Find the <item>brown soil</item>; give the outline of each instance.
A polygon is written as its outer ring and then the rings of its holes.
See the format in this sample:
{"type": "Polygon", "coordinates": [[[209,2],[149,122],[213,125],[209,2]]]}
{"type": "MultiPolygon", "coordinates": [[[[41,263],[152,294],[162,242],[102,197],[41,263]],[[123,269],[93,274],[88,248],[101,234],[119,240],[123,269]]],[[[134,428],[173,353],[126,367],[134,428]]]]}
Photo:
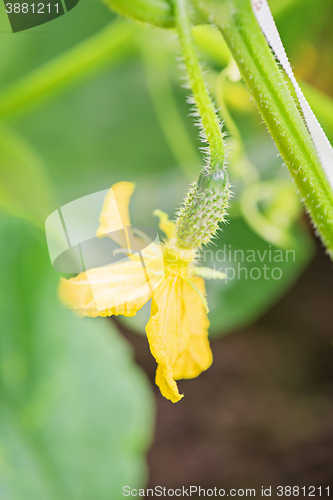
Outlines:
{"type": "MultiPolygon", "coordinates": [[[[279,498],[274,491],[276,485],[330,487],[333,496],[333,350],[332,346],[333,328],[333,279],[332,264],[320,247],[317,256],[292,290],[254,325],[230,335],[212,341],[214,360],[212,367],[195,380],[182,381],[178,384],[185,397],[176,405],[162,398],[154,384],[155,363],[149,351],[146,339],[121,327],[121,329],[134,348],[137,362],[148,374],[156,395],[157,417],[155,440],[148,456],[150,471],[149,488],[159,485],[171,488],[194,485],[204,488],[256,488],[258,497],[262,486],[273,486],[272,498],[279,498]]],[[[317,493],[312,498],[324,498],[317,493]]]]}

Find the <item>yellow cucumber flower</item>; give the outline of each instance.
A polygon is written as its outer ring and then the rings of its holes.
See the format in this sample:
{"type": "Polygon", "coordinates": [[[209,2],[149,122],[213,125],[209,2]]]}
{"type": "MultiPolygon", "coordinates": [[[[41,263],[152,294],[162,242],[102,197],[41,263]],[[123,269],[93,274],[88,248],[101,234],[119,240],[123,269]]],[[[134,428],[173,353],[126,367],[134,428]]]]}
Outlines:
{"type": "Polygon", "coordinates": [[[147,236],[139,231],[134,235],[130,224],[129,211],[129,202],[134,189],[134,184],[126,182],[119,182],[110,189],[105,199],[100,217],[100,225],[97,232],[98,237],[109,236],[121,246],[127,254],[127,260],[83,272],[67,280],[61,278],[59,291],[61,300],[69,307],[77,311],[80,315],[89,317],[118,315],[133,316],[148,300],[152,299],[150,319],[145,327],[151,351],[157,362],[156,383],[159,387],[162,395],[173,402],[178,402],[183,396],[179,393],[176,380],[196,377],[212,364],[212,355],[208,339],[208,329],[209,325],[205,295],[205,285],[202,276],[214,278],[224,276],[206,268],[199,268],[195,266],[196,249],[187,250],[177,245],[175,223],[169,220],[166,214],[158,210],[153,213],[160,218],[159,228],[165,233],[167,238],[162,244],[148,240],[147,236]],[[133,248],[142,250],[133,252],[133,248]]]}

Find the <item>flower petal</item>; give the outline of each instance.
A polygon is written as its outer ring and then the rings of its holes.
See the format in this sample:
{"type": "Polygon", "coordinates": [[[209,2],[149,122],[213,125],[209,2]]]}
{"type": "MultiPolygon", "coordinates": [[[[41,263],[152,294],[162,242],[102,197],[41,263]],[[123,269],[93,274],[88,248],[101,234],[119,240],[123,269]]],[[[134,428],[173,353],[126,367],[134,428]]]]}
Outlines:
{"type": "Polygon", "coordinates": [[[162,395],[173,402],[179,401],[182,397],[179,393],[173,374],[173,369],[179,355],[187,350],[189,339],[189,331],[187,322],[185,320],[185,312],[184,305],[181,299],[182,295],[181,289],[183,280],[177,276],[167,276],[154,292],[152,301],[151,316],[146,328],[147,335],[151,351],[158,364],[158,368],[156,374],[156,383],[160,388],[162,395]]]}
{"type": "Polygon", "coordinates": [[[132,316],[150,299],[154,288],[160,284],[163,279],[163,261],[157,259],[148,261],[149,270],[140,260],[132,260],[108,266],[88,270],[69,280],[61,279],[59,293],[61,301],[70,308],[76,310],[79,315],[92,317],[117,315],[132,316]]]}
{"type": "MultiPolygon", "coordinates": [[[[200,297],[193,287],[185,281],[183,281],[182,294],[182,299],[184,304],[186,317],[189,326],[190,338],[187,350],[179,356],[174,367],[174,378],[177,380],[185,378],[192,378],[196,377],[203,371],[209,368],[212,363],[212,354],[209,343],[208,336],[209,321],[207,315],[204,305],[200,297]]],[[[199,290],[201,295],[205,297],[205,284],[202,278],[194,279],[195,283],[195,287],[199,290]]]]}
{"type": "Polygon", "coordinates": [[[179,393],[177,384],[173,377],[173,370],[170,366],[158,364],[156,372],[155,382],[164,397],[174,403],[180,401],[183,397],[183,395],[179,393]]]}
{"type": "Polygon", "coordinates": [[[107,235],[111,237],[124,248],[128,248],[128,243],[125,231],[128,226],[130,226],[129,207],[130,200],[135,187],[135,183],[125,182],[120,182],[113,185],[108,192],[105,198],[101,214],[99,218],[100,225],[97,231],[97,236],[102,237],[107,235]]]}
{"type": "Polygon", "coordinates": [[[168,215],[168,214],[158,209],[154,210],[153,215],[157,216],[160,220],[159,224],[159,228],[164,232],[169,240],[170,240],[176,237],[175,228],[176,227],[174,222],[169,220],[168,215]]]}
{"type": "Polygon", "coordinates": [[[205,296],[205,284],[202,278],[195,279],[195,288],[178,276],[168,276],[156,289],[153,294],[151,317],[146,327],[147,334],[151,351],[158,364],[156,375],[156,383],[160,388],[162,395],[173,402],[179,401],[182,397],[179,393],[177,385],[175,381],[184,378],[194,378],[211,365],[212,361],[212,355],[208,339],[208,331],[209,323],[204,305],[196,290],[200,292],[201,296],[205,296]]]}

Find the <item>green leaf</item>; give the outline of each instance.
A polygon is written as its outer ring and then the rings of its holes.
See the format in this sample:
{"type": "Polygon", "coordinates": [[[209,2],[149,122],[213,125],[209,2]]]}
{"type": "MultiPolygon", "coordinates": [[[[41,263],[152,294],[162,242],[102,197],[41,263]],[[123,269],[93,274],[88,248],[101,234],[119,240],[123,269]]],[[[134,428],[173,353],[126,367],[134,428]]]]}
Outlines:
{"type": "Polygon", "coordinates": [[[210,335],[215,336],[226,333],[245,326],[257,319],[282,296],[292,286],[311,258],[313,253],[312,241],[306,231],[302,228],[295,228],[293,242],[287,249],[279,249],[261,238],[251,230],[242,218],[234,218],[228,226],[223,226],[223,231],[215,241],[216,245],[212,245],[205,250],[202,259],[202,265],[212,267],[218,271],[226,273],[226,280],[206,280],[207,298],[210,309],[209,319],[211,323],[210,330],[210,335]],[[264,271],[264,265],[269,269],[264,271]]]}
{"type": "Polygon", "coordinates": [[[1,152],[0,163],[0,209],[21,218],[27,219],[41,227],[43,227],[45,219],[53,209],[53,197],[44,165],[40,157],[24,139],[14,132],[0,123],[0,148],[1,152]]]}
{"type": "Polygon", "coordinates": [[[9,500],[92,500],[117,500],[123,498],[122,487],[128,484],[134,487],[143,486],[147,473],[144,455],[150,442],[153,426],[153,404],[148,382],[133,361],[129,348],[108,320],[78,319],[58,303],[56,295],[58,275],[51,269],[44,241],[28,224],[9,217],[0,221],[0,238],[3,243],[0,254],[0,320],[1,324],[0,339],[0,497],[9,500]]]}
{"type": "Polygon", "coordinates": [[[75,89],[71,89],[28,114],[20,116],[16,123],[18,130],[32,142],[46,161],[51,176],[54,181],[60,203],[64,203],[93,192],[108,188],[115,182],[123,180],[136,181],[146,175],[148,183],[163,170],[176,169],[173,157],[160,130],[146,85],[143,69],[136,61],[126,66],[115,68],[75,89]]]}

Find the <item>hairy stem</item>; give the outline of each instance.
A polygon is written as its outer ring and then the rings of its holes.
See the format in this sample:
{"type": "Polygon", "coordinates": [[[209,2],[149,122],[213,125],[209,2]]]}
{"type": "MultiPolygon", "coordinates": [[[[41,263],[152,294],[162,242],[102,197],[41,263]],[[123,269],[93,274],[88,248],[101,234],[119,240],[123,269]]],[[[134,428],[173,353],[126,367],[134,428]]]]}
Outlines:
{"type": "Polygon", "coordinates": [[[175,10],[176,24],[189,83],[200,119],[205,137],[209,145],[209,152],[210,156],[209,167],[212,171],[221,168],[225,160],[225,150],[223,136],[214,105],[209,95],[196,52],[191,26],[189,22],[189,15],[188,11],[187,0],[175,0],[175,10]]]}
{"type": "Polygon", "coordinates": [[[329,253],[333,257],[333,194],[318,157],[311,138],[293,98],[286,77],[280,70],[256,20],[249,0],[196,0],[197,6],[206,19],[214,23],[220,28],[253,98],[296,184],[302,199],[329,253]]]}
{"type": "Polygon", "coordinates": [[[223,135],[214,105],[210,98],[195,49],[189,18],[187,0],[175,0],[175,12],[176,24],[189,83],[193,96],[202,129],[202,133],[209,146],[209,154],[207,166],[202,169],[198,178],[187,194],[183,205],[179,213],[176,226],[178,245],[187,248],[196,248],[208,243],[218,230],[219,222],[224,221],[230,195],[229,188],[229,183],[225,167],[225,149],[223,135]]]}

